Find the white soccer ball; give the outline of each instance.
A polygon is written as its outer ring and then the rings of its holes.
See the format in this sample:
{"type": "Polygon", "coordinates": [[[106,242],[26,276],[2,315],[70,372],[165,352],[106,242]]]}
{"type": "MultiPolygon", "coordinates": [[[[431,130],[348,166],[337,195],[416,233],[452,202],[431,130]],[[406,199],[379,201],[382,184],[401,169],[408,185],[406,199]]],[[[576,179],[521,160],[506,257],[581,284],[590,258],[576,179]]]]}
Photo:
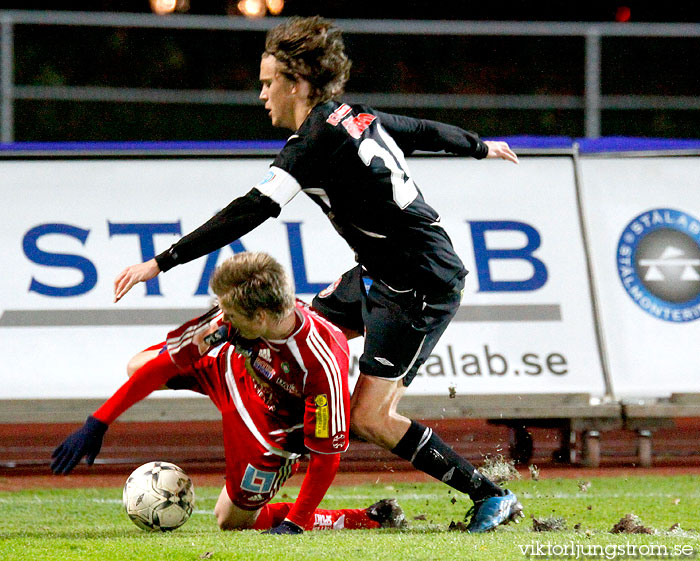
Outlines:
{"type": "Polygon", "coordinates": [[[190,478],[179,466],[163,461],[149,462],[139,467],[128,477],[123,490],[123,503],[129,517],[139,528],[149,531],[170,531],[182,526],[189,518],[194,507],[195,499],[194,488],[190,478]]]}

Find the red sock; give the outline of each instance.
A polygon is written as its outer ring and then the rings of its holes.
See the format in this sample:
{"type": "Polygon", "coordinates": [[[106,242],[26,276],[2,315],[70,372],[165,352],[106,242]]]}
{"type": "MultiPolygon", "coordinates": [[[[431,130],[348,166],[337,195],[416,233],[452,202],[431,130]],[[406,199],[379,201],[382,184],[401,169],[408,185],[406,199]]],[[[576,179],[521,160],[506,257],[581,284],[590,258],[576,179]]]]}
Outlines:
{"type": "MultiPolygon", "coordinates": [[[[343,509],[337,510],[315,509],[312,520],[307,525],[305,530],[357,529],[379,528],[381,524],[369,518],[365,509],[343,509]]],[[[294,503],[275,503],[265,505],[261,510],[252,529],[263,530],[278,526],[284,519],[294,503]]]]}
{"type": "Polygon", "coordinates": [[[284,519],[293,505],[293,503],[275,503],[273,504],[267,504],[263,506],[254,525],[252,527],[253,529],[264,530],[278,526],[284,519]]]}
{"type": "Polygon", "coordinates": [[[365,509],[345,509],[335,510],[315,509],[313,519],[307,526],[306,530],[365,529],[372,529],[381,527],[379,523],[371,519],[367,514],[365,509]]]}

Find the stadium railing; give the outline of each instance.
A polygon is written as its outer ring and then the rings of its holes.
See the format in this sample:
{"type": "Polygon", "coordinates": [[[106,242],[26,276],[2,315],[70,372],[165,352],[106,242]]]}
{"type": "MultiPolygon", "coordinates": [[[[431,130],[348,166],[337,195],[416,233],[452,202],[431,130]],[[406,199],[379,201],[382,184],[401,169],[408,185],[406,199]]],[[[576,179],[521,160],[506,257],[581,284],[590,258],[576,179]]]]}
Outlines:
{"type": "MultiPolygon", "coordinates": [[[[700,37],[700,24],[684,23],[629,23],[462,21],[422,21],[347,19],[336,22],[348,34],[433,37],[496,37],[501,38],[538,37],[583,39],[583,95],[536,93],[491,94],[364,92],[353,93],[355,100],[385,108],[464,109],[526,109],[582,110],[584,122],[582,129],[587,138],[597,138],[602,134],[601,117],[604,110],[695,110],[700,109],[700,98],[696,95],[613,95],[603,91],[603,59],[607,57],[602,45],[603,40],[625,38],[662,38],[691,39],[700,37]]],[[[9,143],[15,140],[15,101],[20,100],[138,103],[183,103],[251,106],[259,104],[257,91],[230,91],[210,89],[186,90],[159,88],[136,88],[44,83],[16,83],[16,51],[15,30],[21,26],[62,26],[92,28],[199,30],[222,32],[264,32],[276,24],[277,18],[250,19],[241,17],[183,15],[164,17],[148,14],[5,10],[0,12],[0,90],[2,102],[0,108],[0,142],[9,143]]]]}

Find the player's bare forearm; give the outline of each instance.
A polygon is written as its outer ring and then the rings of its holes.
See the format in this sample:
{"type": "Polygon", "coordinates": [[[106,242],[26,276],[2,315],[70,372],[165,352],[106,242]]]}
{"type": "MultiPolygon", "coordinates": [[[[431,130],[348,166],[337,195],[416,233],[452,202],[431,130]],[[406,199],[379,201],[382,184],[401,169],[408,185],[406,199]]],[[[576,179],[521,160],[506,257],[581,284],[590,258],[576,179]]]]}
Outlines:
{"type": "Polygon", "coordinates": [[[488,147],[488,152],[486,157],[491,159],[498,158],[506,160],[518,164],[519,162],[517,155],[513,151],[506,142],[500,141],[483,141],[488,147]]]}
{"type": "Polygon", "coordinates": [[[123,270],[116,278],[114,284],[114,302],[119,301],[135,284],[149,280],[155,277],[161,272],[155,259],[154,259],[135,265],[130,266],[123,270]]]}

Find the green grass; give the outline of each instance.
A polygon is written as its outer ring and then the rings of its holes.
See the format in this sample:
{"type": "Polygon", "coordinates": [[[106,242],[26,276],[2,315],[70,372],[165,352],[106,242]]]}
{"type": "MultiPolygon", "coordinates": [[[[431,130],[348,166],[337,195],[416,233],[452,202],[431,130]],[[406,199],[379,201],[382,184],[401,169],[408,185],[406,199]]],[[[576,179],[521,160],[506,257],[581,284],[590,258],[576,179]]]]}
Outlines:
{"type": "MultiPolygon", "coordinates": [[[[168,534],[142,532],[128,520],[121,507],[121,489],[32,490],[0,493],[0,557],[3,561],[36,560],[80,561],[159,560],[198,560],[210,552],[212,560],[280,560],[443,561],[553,559],[558,557],[577,558],[572,548],[578,547],[580,559],[611,559],[619,557],[661,557],[647,548],[667,548],[667,558],[696,558],[700,552],[700,483],[692,476],[663,477],[649,476],[620,478],[592,478],[588,487],[573,479],[516,480],[509,485],[525,505],[526,517],[519,525],[509,525],[487,534],[473,535],[447,529],[450,522],[461,520],[471,501],[440,484],[365,485],[354,487],[332,487],[322,506],[327,508],[364,507],[383,497],[397,496],[412,526],[407,531],[375,530],[308,532],[301,536],[265,536],[253,531],[219,532],[212,513],[219,489],[198,487],[196,511],[185,526],[168,534]],[[609,530],[628,512],[638,515],[644,525],[658,530],[655,535],[613,534],[609,530]],[[565,520],[566,530],[553,532],[534,532],[532,516],[538,519],[558,518],[565,520]],[[540,545],[540,552],[529,555],[521,548],[540,545]],[[679,523],[681,531],[667,532],[671,526],[679,523]],[[643,547],[641,551],[631,551],[632,546],[643,547]],[[571,555],[563,555],[565,545],[571,555]],[[413,520],[423,514],[426,520],[413,520]]],[[[282,493],[294,497],[298,489],[285,487],[282,493]]]]}

